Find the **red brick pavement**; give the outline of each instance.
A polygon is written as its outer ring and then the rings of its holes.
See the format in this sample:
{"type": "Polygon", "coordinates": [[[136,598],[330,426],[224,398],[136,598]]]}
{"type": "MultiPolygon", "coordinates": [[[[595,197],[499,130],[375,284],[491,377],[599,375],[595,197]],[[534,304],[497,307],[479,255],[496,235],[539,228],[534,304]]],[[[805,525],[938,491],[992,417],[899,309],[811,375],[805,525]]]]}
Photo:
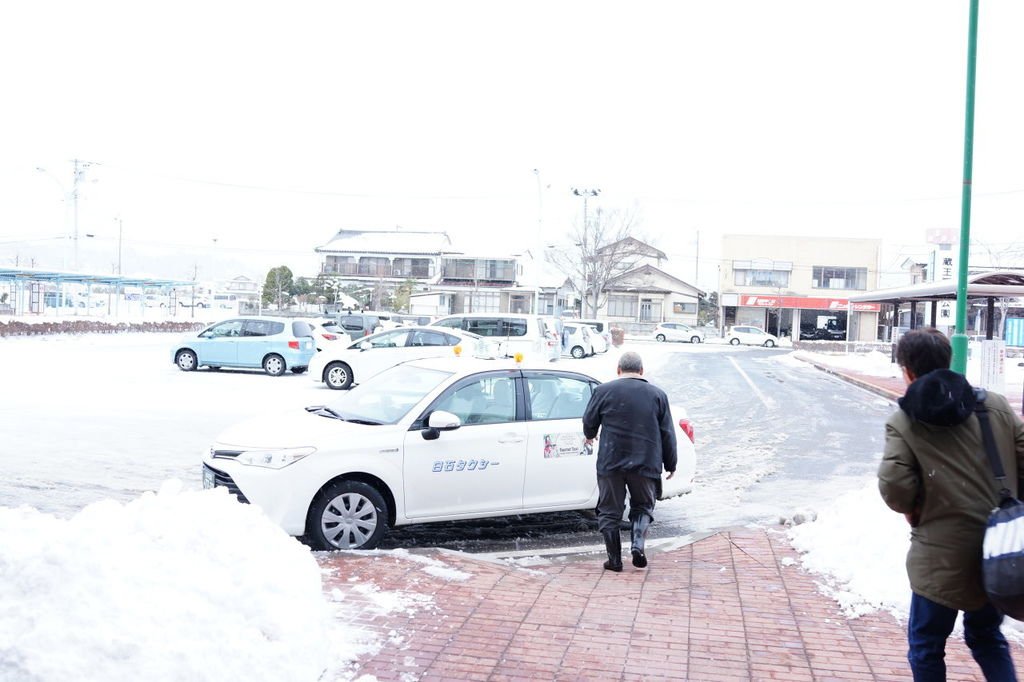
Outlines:
{"type": "MultiPolygon", "coordinates": [[[[442,680],[683,680],[731,682],[741,680],[827,681],[838,680],[909,680],[903,625],[886,613],[848,619],[817,589],[817,578],[803,571],[784,534],[770,529],[741,529],[715,534],[683,547],[651,552],[649,569],[639,571],[628,565],[621,575],[601,570],[602,555],[593,554],[564,557],[540,567],[524,568],[508,562],[485,561],[467,554],[430,550],[421,554],[470,575],[463,581],[425,573],[423,564],[400,554],[351,552],[322,555],[320,561],[327,570],[325,593],[342,592],[350,625],[353,609],[360,609],[353,622],[376,633],[384,648],[358,662],[355,675],[372,675],[381,680],[417,681],[442,680]],[[388,592],[430,596],[431,604],[382,614],[365,586],[388,592]]],[[[950,640],[947,656],[950,680],[982,680],[962,640],[950,640]]],[[[1024,648],[1013,645],[1019,674],[1024,680],[1024,648]]]]}

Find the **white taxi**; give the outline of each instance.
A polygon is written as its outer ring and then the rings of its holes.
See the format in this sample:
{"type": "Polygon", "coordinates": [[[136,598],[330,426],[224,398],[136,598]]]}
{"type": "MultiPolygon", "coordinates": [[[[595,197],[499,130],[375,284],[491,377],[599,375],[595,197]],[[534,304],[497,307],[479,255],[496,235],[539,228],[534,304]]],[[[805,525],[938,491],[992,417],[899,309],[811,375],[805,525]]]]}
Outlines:
{"type": "MultiPolygon", "coordinates": [[[[318,549],[368,549],[377,546],[389,526],[567,510],[594,510],[598,495],[595,470],[595,450],[584,442],[581,418],[597,380],[582,373],[539,366],[528,368],[507,360],[433,358],[404,363],[386,370],[326,405],[246,421],[223,432],[203,458],[203,483],[206,488],[224,486],[242,501],[256,504],[291,536],[303,536],[318,549]]],[[[677,474],[662,482],[662,499],[690,492],[695,466],[693,431],[683,409],[672,406],[673,418],[679,422],[677,474]]]]}

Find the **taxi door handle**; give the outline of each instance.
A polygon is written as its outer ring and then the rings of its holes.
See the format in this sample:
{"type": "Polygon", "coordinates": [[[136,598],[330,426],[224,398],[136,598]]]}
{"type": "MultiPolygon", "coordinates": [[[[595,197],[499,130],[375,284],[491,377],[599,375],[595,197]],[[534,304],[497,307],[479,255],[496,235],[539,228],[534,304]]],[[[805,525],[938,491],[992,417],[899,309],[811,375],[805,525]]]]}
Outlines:
{"type": "Polygon", "coordinates": [[[508,434],[504,436],[498,438],[498,442],[504,444],[509,444],[520,443],[524,441],[524,437],[517,436],[514,434],[508,434]]]}

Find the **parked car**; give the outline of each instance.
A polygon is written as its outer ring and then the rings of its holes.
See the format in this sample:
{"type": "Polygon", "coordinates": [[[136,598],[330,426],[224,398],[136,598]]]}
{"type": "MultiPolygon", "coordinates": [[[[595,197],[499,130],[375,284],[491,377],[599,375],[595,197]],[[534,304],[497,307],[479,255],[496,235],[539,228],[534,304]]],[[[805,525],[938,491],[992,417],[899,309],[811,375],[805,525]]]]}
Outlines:
{"type": "Polygon", "coordinates": [[[727,342],[733,345],[745,344],[746,345],[758,345],[768,347],[778,346],[779,340],[775,335],[770,334],[759,328],[750,326],[734,326],[730,330],[726,337],[727,342]]]}
{"type": "Polygon", "coordinates": [[[575,323],[563,323],[563,332],[562,355],[569,355],[574,358],[579,359],[595,354],[594,346],[589,326],[575,323]]]}
{"type": "Polygon", "coordinates": [[[705,333],[703,329],[691,327],[681,323],[669,322],[665,322],[658,325],[653,332],[654,339],[660,342],[673,341],[694,343],[695,344],[704,342],[705,338],[705,333]]]}
{"type": "Polygon", "coordinates": [[[600,332],[597,328],[585,323],[580,324],[589,328],[591,340],[595,354],[607,352],[611,346],[611,338],[610,331],[600,332]]]}
{"type": "Polygon", "coordinates": [[[333,345],[345,346],[352,342],[350,335],[343,330],[334,320],[327,318],[317,318],[319,319],[306,320],[312,328],[315,342],[318,351],[322,351],[333,345]]]}
{"type": "Polygon", "coordinates": [[[364,311],[360,312],[350,311],[327,316],[332,320],[354,340],[360,337],[367,336],[386,329],[393,328],[399,326],[392,319],[390,313],[364,311]]]}
{"type": "MultiPolygon", "coordinates": [[[[595,448],[586,445],[579,423],[593,389],[601,382],[585,374],[554,369],[547,361],[521,368],[507,359],[433,358],[402,363],[381,373],[328,404],[258,417],[226,429],[203,455],[202,472],[204,488],[225,487],[241,501],[254,504],[292,536],[303,536],[318,549],[370,549],[378,545],[390,526],[568,510],[594,510],[599,495],[594,474],[595,448]]],[[[674,477],[662,480],[661,499],[691,491],[696,459],[691,426],[682,408],[671,406],[673,418],[679,420],[678,465],[674,477]]]]}
{"type": "Polygon", "coordinates": [[[545,316],[539,318],[544,340],[545,351],[542,356],[550,361],[556,361],[560,359],[561,355],[562,342],[561,337],[561,320],[553,317],[545,316]]]}
{"type": "Polygon", "coordinates": [[[405,361],[429,357],[445,357],[454,356],[454,346],[461,346],[460,351],[472,356],[482,349],[482,339],[476,335],[458,330],[443,330],[432,327],[401,327],[358,339],[347,346],[327,348],[310,361],[310,376],[316,382],[322,382],[332,389],[348,389],[355,383],[361,383],[384,370],[405,361]]]}
{"type": "Polygon", "coordinates": [[[611,333],[611,324],[608,320],[586,319],[576,319],[575,322],[587,325],[593,329],[591,330],[597,332],[596,336],[603,340],[605,345],[601,348],[601,341],[595,339],[595,351],[598,353],[606,352],[613,345],[611,333]]]}
{"type": "Polygon", "coordinates": [[[183,371],[192,371],[202,366],[217,369],[224,367],[249,368],[262,368],[268,375],[279,376],[289,370],[297,374],[305,372],[312,357],[317,354],[312,328],[306,321],[289,318],[264,317],[233,318],[219,322],[197,333],[186,335],[173,346],[171,352],[172,362],[183,371]]]}
{"type": "Polygon", "coordinates": [[[542,359],[557,359],[559,350],[550,333],[550,328],[543,318],[533,315],[506,313],[467,313],[443,317],[433,322],[431,326],[463,330],[488,339],[500,339],[504,350],[508,354],[522,353],[525,359],[532,362],[542,359]]]}
{"type": "Polygon", "coordinates": [[[434,318],[429,315],[397,314],[393,314],[391,318],[397,325],[406,326],[425,326],[430,325],[434,318]]]}

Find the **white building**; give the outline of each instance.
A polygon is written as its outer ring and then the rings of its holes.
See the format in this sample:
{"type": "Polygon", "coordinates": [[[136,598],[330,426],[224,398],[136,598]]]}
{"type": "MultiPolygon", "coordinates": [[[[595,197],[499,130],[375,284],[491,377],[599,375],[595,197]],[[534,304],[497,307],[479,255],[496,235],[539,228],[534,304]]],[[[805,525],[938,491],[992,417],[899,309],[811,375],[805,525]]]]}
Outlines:
{"type": "Polygon", "coordinates": [[[874,341],[879,333],[878,323],[879,303],[849,303],[848,295],[877,289],[881,241],[874,239],[740,235],[724,235],[720,279],[720,302],[724,326],[749,325],[796,340],[815,329],[844,330],[841,336],[850,340],[874,341]]]}

